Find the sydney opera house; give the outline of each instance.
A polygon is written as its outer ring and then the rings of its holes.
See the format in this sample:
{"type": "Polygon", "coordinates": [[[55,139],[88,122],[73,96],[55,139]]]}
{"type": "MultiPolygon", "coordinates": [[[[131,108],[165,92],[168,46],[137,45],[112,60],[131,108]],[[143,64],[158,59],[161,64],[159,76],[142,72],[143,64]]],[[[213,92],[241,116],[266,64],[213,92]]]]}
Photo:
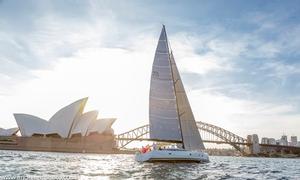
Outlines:
{"type": "Polygon", "coordinates": [[[43,119],[32,115],[16,113],[14,115],[18,128],[4,129],[0,128],[0,149],[32,150],[43,151],[77,152],[106,153],[111,153],[116,150],[116,142],[114,136],[114,132],[111,126],[115,122],[116,118],[98,118],[98,112],[94,111],[84,112],[84,108],[87,102],[88,98],[83,98],[61,109],[48,120],[43,119]]]}

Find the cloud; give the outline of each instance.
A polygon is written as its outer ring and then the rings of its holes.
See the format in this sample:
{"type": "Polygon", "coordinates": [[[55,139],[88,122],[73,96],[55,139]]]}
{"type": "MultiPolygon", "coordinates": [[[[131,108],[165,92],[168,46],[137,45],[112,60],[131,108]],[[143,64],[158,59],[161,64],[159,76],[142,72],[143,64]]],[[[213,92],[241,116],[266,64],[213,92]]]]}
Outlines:
{"type": "MultiPolygon", "coordinates": [[[[271,137],[275,135],[274,130],[282,132],[289,132],[289,134],[295,134],[299,133],[297,128],[300,124],[296,119],[300,118],[300,114],[295,106],[289,104],[273,102],[267,102],[256,100],[246,100],[238,98],[234,98],[215,92],[215,89],[206,89],[202,90],[194,90],[189,92],[189,97],[196,120],[211,123],[220,126],[244,137],[245,137],[249,134],[259,134],[260,136],[267,136],[271,137]]],[[[277,133],[277,137],[281,135],[277,133]]]]}
{"type": "Polygon", "coordinates": [[[267,75],[269,76],[281,79],[282,80],[286,79],[287,78],[292,75],[295,75],[300,74],[300,65],[298,64],[283,64],[285,63],[278,61],[273,62],[265,63],[263,67],[261,67],[261,70],[267,70],[272,71],[267,75]]]}
{"type": "MultiPolygon", "coordinates": [[[[241,42],[237,42],[233,43],[229,41],[221,39],[215,38],[204,38],[200,36],[194,36],[188,35],[184,33],[178,33],[171,37],[172,42],[171,42],[175,57],[178,62],[179,67],[181,67],[182,71],[191,73],[202,74],[202,75],[213,72],[232,71],[238,70],[237,68],[235,69],[232,68],[233,63],[232,61],[236,58],[244,51],[245,47],[241,42]]],[[[212,32],[211,34],[208,34],[208,37],[214,37],[216,32],[212,32]]]]}

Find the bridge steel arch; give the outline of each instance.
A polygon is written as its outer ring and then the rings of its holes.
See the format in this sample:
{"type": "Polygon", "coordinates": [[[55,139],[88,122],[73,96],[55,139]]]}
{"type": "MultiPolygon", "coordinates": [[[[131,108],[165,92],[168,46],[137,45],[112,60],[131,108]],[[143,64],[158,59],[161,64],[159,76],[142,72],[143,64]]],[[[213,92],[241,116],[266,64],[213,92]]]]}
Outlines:
{"type": "Polygon", "coordinates": [[[243,153],[244,152],[242,148],[241,150],[241,145],[251,145],[247,143],[247,139],[241,137],[229,131],[217,126],[203,122],[199,121],[200,122],[196,122],[197,126],[199,130],[205,131],[212,134],[217,137],[225,141],[225,143],[229,144],[239,151],[243,153]]]}
{"type": "MultiPolygon", "coordinates": [[[[198,120],[197,125],[198,129],[209,133],[223,140],[225,142],[222,142],[232,146],[239,151],[243,153],[243,148],[242,150],[241,145],[251,145],[247,143],[247,140],[229,131],[217,126],[203,122],[199,121],[198,120]]],[[[151,141],[148,136],[149,134],[149,125],[145,125],[134,129],[127,132],[122,133],[116,136],[117,143],[119,148],[123,148],[129,144],[134,141],[141,141],[146,140],[151,141]]]]}
{"type": "Polygon", "coordinates": [[[116,136],[117,143],[119,148],[123,148],[130,143],[137,140],[145,140],[150,139],[146,137],[149,133],[149,125],[145,125],[134,129],[120,134],[116,136]]]}

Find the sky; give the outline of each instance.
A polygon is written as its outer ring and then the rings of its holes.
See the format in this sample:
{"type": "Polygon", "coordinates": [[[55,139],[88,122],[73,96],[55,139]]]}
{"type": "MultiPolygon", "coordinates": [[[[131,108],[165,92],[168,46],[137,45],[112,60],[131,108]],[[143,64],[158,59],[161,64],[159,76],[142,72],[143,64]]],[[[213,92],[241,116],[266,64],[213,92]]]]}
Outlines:
{"type": "Polygon", "coordinates": [[[126,1],[106,0],[93,1],[75,0],[30,1],[0,0],[0,127],[8,128],[17,126],[12,113],[25,113],[48,119],[61,108],[83,97],[89,97],[85,111],[99,110],[99,118],[114,117],[118,119],[113,127],[118,134],[148,123],[148,110],[151,68],[158,39],[162,24],[166,25],[168,37],[190,101],[196,120],[214,124],[244,137],[250,134],[257,134],[261,137],[273,137],[277,139],[283,134],[300,136],[300,1],[262,1],[258,0],[248,1],[223,0],[213,1],[209,0],[193,1],[130,0],[126,1]]]}

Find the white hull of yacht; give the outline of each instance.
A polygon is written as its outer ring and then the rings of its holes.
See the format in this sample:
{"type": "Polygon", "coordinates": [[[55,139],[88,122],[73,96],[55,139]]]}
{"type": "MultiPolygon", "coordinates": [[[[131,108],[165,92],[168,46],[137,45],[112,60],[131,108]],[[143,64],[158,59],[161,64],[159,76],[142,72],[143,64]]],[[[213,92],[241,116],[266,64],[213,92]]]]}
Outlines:
{"type": "Polygon", "coordinates": [[[166,149],[162,150],[154,150],[144,153],[137,153],[135,157],[136,161],[141,162],[193,162],[202,163],[209,162],[209,158],[208,154],[205,153],[200,151],[192,151],[173,149],[166,149]]]}

